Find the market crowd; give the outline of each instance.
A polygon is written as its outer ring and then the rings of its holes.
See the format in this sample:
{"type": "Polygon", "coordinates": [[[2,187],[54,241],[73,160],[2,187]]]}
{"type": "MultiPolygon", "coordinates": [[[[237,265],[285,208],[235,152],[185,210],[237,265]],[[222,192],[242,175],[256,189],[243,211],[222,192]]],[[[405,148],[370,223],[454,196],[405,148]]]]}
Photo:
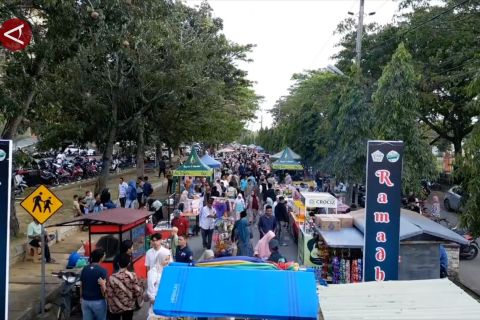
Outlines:
{"type": "MultiPolygon", "coordinates": [[[[222,161],[222,169],[215,171],[214,179],[210,182],[205,178],[184,177],[181,181],[181,194],[171,222],[171,234],[168,239],[162,239],[162,234],[153,227],[164,218],[161,201],[150,198],[153,188],[146,177],[127,183],[121,178],[119,184],[119,205],[126,208],[133,207],[152,211],[152,226],[146,231],[150,239],[150,249],[146,252],[145,263],[147,270],[147,282],[142,281],[134,272],[132,259],[133,243],[130,239],[122,242],[120,252],[114,259],[114,273],[107,278],[107,272],[101,265],[106,254],[102,248],[95,249],[90,256],[90,263],[83,268],[81,274],[81,288],[83,319],[132,319],[134,312],[145,302],[150,304],[149,319],[159,319],[152,313],[152,307],[158,288],[164,267],[173,261],[191,264],[195,263],[193,251],[188,246],[189,237],[200,234],[204,251],[200,260],[208,260],[217,257],[233,255],[256,257],[263,260],[277,263],[286,261],[279,251],[283,231],[285,233],[288,223],[288,210],[285,199],[275,187],[281,178],[287,186],[292,184],[292,177],[288,174],[282,177],[276,177],[270,171],[268,157],[252,151],[239,151],[226,155],[222,161]],[[193,224],[186,214],[193,199],[199,199],[200,207],[193,224]],[[260,238],[256,244],[252,243],[254,229],[258,230],[260,238]]],[[[74,209],[77,215],[94,213],[115,207],[107,189],[97,196],[88,191],[83,199],[75,196],[74,209]]],[[[299,190],[291,187],[293,197],[299,199],[299,190]]],[[[171,172],[163,172],[166,177],[170,178],[171,172]]]]}

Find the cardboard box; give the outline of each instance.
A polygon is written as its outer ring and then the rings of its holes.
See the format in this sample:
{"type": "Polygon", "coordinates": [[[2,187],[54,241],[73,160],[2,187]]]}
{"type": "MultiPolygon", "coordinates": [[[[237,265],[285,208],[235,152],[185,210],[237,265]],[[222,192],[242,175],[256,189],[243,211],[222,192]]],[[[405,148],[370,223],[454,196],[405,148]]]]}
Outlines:
{"type": "Polygon", "coordinates": [[[320,220],[320,224],[319,225],[320,229],[324,230],[335,231],[339,231],[341,228],[341,224],[340,219],[334,218],[326,218],[322,217],[320,220]]]}
{"type": "Polygon", "coordinates": [[[332,219],[338,219],[340,222],[340,228],[349,228],[353,227],[353,217],[349,214],[318,214],[316,215],[315,216],[315,223],[320,227],[321,227],[322,221],[329,221],[332,219]]]}
{"type": "Polygon", "coordinates": [[[341,223],[341,228],[352,228],[353,226],[353,217],[349,214],[333,214],[335,215],[331,215],[335,218],[339,219],[341,223]]]}

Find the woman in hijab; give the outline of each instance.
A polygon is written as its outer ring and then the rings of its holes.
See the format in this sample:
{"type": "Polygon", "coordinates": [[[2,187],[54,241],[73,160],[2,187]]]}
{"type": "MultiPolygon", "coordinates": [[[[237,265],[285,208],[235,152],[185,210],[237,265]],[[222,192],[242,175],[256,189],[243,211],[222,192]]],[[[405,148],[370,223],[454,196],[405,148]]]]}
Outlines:
{"type": "Polygon", "coordinates": [[[252,236],[251,231],[249,228],[249,223],[247,219],[247,213],[245,210],[240,213],[240,219],[235,223],[233,232],[233,236],[237,242],[237,249],[238,247],[237,256],[253,256],[253,248],[251,244],[250,240],[252,236]]]}
{"type": "Polygon", "coordinates": [[[246,207],[245,202],[241,193],[240,192],[237,196],[237,200],[236,198],[234,204],[235,216],[235,220],[241,219],[240,218],[240,213],[246,209],[246,207]]]}
{"type": "Polygon", "coordinates": [[[270,230],[260,239],[256,245],[254,250],[254,254],[255,256],[265,260],[269,258],[271,254],[271,252],[269,246],[269,241],[276,237],[274,232],[270,230]]]}
{"type": "Polygon", "coordinates": [[[168,265],[170,261],[170,255],[160,249],[155,261],[155,266],[148,271],[147,276],[147,295],[151,305],[150,305],[148,318],[149,320],[158,319],[156,315],[153,312],[153,306],[156,296],[163,271],[164,267],[168,265]]]}

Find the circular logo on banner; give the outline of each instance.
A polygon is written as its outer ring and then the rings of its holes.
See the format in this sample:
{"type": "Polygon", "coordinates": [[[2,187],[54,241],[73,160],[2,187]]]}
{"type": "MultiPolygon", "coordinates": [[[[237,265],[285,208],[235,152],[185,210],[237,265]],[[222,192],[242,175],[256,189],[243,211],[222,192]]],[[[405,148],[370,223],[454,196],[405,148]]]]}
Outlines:
{"type": "Polygon", "coordinates": [[[6,152],[4,150],[0,149],[0,161],[1,161],[5,160],[6,156],[6,152]]]}
{"type": "Polygon", "coordinates": [[[29,44],[31,40],[32,36],[32,31],[30,25],[26,22],[22,20],[17,18],[13,18],[6,21],[1,25],[0,30],[0,41],[5,48],[11,51],[19,51],[25,49],[29,44]]]}
{"type": "Polygon", "coordinates": [[[399,153],[397,151],[391,150],[391,151],[387,153],[387,160],[392,163],[394,163],[398,161],[400,157],[399,153]]]}

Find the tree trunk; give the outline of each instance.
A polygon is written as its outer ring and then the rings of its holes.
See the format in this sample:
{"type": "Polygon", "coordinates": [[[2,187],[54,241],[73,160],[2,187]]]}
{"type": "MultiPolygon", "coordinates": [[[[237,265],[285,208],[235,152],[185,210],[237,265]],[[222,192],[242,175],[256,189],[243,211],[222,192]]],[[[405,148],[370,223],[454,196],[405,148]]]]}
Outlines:
{"type": "Polygon", "coordinates": [[[144,156],[145,154],[144,149],[145,145],[144,132],[145,129],[143,119],[139,119],[137,129],[138,130],[137,135],[137,150],[136,159],[137,165],[136,167],[137,177],[143,177],[144,175],[144,156]]]}
{"type": "Polygon", "coordinates": [[[114,97],[112,105],[112,122],[110,126],[110,129],[108,133],[108,138],[106,146],[102,156],[102,161],[103,165],[101,173],[97,180],[95,187],[95,193],[100,193],[107,185],[109,177],[109,172],[111,164],[113,152],[113,149],[116,137],[117,125],[117,118],[118,106],[116,101],[116,97],[114,97]]]}
{"type": "Polygon", "coordinates": [[[162,159],[162,145],[160,141],[159,141],[155,143],[156,155],[155,153],[156,161],[156,165],[159,166],[160,159],[161,161],[162,159]]]}
{"type": "Polygon", "coordinates": [[[456,140],[452,141],[454,146],[454,151],[455,157],[460,157],[462,154],[462,139],[454,139],[456,140]]]}
{"type": "MultiPolygon", "coordinates": [[[[18,128],[23,118],[23,116],[29,108],[35,96],[35,90],[31,90],[29,94],[18,115],[8,120],[4,127],[1,137],[6,140],[12,140],[17,134],[18,128]]],[[[12,189],[10,200],[10,232],[12,236],[19,236],[19,221],[17,217],[15,205],[15,181],[16,180],[12,179],[12,189]]]]}

